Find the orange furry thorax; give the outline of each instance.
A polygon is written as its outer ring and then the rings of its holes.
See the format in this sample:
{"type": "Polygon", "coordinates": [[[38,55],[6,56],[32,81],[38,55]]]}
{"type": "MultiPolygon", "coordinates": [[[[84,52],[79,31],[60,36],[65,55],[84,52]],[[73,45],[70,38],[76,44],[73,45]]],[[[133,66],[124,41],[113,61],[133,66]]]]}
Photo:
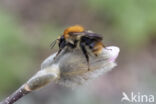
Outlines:
{"type": "Polygon", "coordinates": [[[76,32],[83,32],[84,30],[84,28],[82,26],[76,25],[74,26],[69,27],[64,30],[64,35],[65,39],[69,38],[70,37],[69,33],[76,32]]]}

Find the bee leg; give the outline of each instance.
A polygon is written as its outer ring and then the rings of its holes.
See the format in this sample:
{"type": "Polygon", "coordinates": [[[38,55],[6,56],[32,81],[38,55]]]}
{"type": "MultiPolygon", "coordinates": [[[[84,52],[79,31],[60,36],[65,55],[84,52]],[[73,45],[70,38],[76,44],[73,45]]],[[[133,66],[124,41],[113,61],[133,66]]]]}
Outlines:
{"type": "Polygon", "coordinates": [[[89,58],[88,53],[85,47],[85,44],[84,43],[80,43],[80,46],[82,50],[83,54],[84,54],[87,61],[88,67],[88,72],[90,70],[89,65],[89,58]]]}
{"type": "Polygon", "coordinates": [[[75,39],[74,44],[70,43],[68,43],[68,46],[72,48],[73,49],[77,47],[78,40],[77,42],[75,39]]]}
{"type": "Polygon", "coordinates": [[[56,58],[61,52],[65,47],[67,44],[65,40],[64,39],[60,39],[59,44],[59,50],[54,58],[55,61],[56,58]]]}
{"type": "Polygon", "coordinates": [[[61,53],[62,49],[59,49],[59,50],[54,58],[55,61],[56,59],[56,57],[61,53]]]}
{"type": "Polygon", "coordinates": [[[67,45],[64,43],[62,43],[59,48],[60,48],[57,53],[55,57],[54,56],[54,61],[56,58],[61,52],[65,47],[67,45]]]}

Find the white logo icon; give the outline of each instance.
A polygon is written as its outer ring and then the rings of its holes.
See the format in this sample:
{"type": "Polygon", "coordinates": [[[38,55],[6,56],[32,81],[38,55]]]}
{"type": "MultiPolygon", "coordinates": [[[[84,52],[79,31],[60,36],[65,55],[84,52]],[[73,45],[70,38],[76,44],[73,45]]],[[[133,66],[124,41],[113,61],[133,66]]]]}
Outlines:
{"type": "Polygon", "coordinates": [[[129,102],[138,103],[153,103],[154,101],[154,95],[143,95],[139,92],[135,94],[136,93],[132,92],[131,93],[129,97],[125,92],[122,92],[123,98],[122,96],[121,102],[125,101],[129,102]]]}
{"type": "Polygon", "coordinates": [[[122,93],[123,97],[121,100],[121,101],[125,101],[123,100],[130,102],[130,100],[125,92],[122,93]]]}

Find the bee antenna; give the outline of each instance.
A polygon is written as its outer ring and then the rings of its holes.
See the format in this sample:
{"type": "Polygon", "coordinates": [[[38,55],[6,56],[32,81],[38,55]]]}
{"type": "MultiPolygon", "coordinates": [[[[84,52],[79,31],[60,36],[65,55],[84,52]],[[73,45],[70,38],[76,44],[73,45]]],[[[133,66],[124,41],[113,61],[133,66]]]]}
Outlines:
{"type": "Polygon", "coordinates": [[[50,49],[54,49],[53,48],[56,44],[57,40],[54,40],[50,45],[50,49]]]}

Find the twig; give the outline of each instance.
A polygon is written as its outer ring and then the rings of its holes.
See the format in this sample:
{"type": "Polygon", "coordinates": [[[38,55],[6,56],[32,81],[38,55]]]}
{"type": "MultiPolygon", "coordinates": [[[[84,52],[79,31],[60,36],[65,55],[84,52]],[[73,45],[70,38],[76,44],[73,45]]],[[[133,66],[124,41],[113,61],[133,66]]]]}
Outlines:
{"type": "Polygon", "coordinates": [[[22,97],[26,95],[32,91],[29,91],[23,86],[21,87],[8,97],[6,99],[1,102],[0,103],[1,104],[12,104],[18,100],[22,97]]]}

